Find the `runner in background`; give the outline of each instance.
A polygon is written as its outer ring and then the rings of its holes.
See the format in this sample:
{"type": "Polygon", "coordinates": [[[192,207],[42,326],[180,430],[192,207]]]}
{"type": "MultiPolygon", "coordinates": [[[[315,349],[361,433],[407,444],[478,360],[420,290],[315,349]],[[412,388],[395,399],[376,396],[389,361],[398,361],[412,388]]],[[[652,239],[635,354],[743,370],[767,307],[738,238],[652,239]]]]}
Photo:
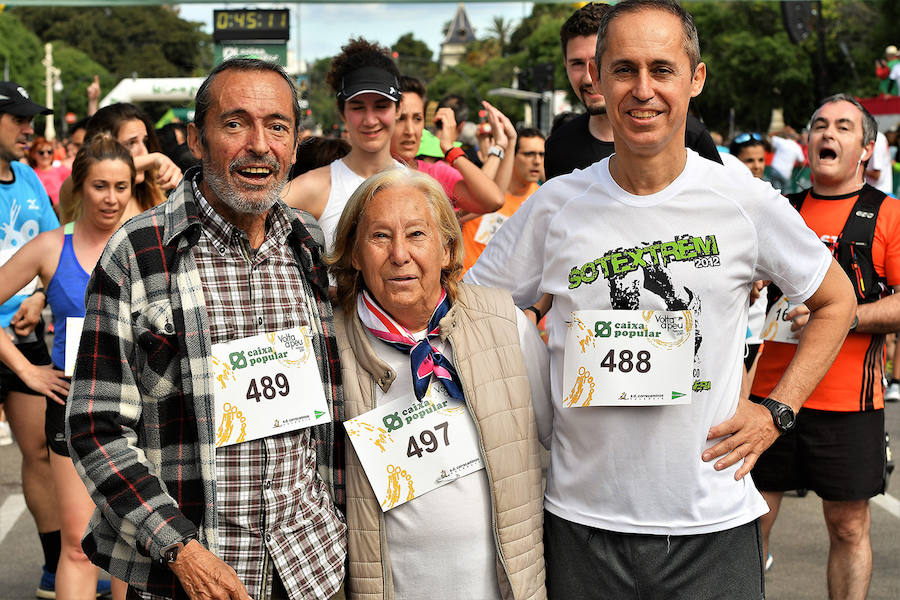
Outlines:
{"type": "Polygon", "coordinates": [[[341,213],[352,192],[368,177],[380,171],[401,164],[392,158],[390,146],[398,113],[401,96],[398,68],[385,47],[360,38],[350,40],[333,59],[326,79],[336,96],[337,108],[344,125],[351,151],[345,156],[328,165],[307,172],[292,180],[283,194],[284,201],[290,206],[307,211],[317,220],[325,235],[325,247],[328,252],[333,248],[334,233],[341,213]]]}
{"type": "Polygon", "coordinates": [[[518,130],[515,138],[514,163],[512,178],[506,193],[503,206],[495,212],[469,220],[462,224],[462,231],[464,250],[464,272],[472,267],[489,241],[506,220],[514,214],[538,188],[539,184],[543,179],[544,149],[545,138],[539,130],[532,128],[518,130]]]}
{"type": "MultiPolygon", "coordinates": [[[[45,589],[43,597],[50,598],[53,591],[59,599],[85,599],[110,591],[110,581],[97,581],[98,570],[82,551],[81,540],[95,507],[69,456],[65,419],[65,405],[69,384],[63,373],[66,363],[67,317],[82,319],[85,311],[84,296],[90,274],[111,235],[119,226],[122,215],[131,198],[135,174],[132,159],[127,150],[110,137],[98,137],[83,146],[73,164],[73,198],[77,221],[41,234],[28,243],[0,268],[0,300],[4,301],[37,275],[43,284],[54,319],[52,366],[38,366],[31,363],[6,336],[0,336],[0,360],[32,388],[46,396],[46,419],[45,428],[50,450],[50,459],[61,526],[61,554],[55,578],[55,589],[45,589]]],[[[124,599],[125,589],[122,585],[117,598],[124,599]]]]}
{"type": "Polygon", "coordinates": [[[400,76],[400,87],[402,94],[396,123],[391,142],[391,153],[395,159],[412,169],[421,171],[431,176],[440,183],[455,209],[477,214],[490,213],[503,207],[503,193],[496,183],[474,164],[460,151],[454,152],[455,122],[452,110],[448,108],[438,109],[434,118],[435,124],[440,123],[437,134],[444,161],[430,162],[416,158],[419,153],[425,121],[426,90],[421,81],[412,77],[400,76]]]}

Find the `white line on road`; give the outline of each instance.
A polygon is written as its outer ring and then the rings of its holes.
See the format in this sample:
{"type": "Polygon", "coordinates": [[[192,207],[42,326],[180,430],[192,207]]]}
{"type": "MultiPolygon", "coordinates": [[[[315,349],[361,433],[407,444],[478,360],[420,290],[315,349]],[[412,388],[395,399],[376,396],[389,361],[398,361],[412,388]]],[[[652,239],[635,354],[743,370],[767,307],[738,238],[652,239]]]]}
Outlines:
{"type": "Polygon", "coordinates": [[[0,508],[0,545],[4,542],[8,533],[13,527],[19,518],[26,509],[25,497],[21,494],[12,494],[5,500],[0,508]]]}
{"type": "Polygon", "coordinates": [[[900,500],[888,494],[872,497],[872,503],[876,504],[897,518],[900,518],[900,500]]]}

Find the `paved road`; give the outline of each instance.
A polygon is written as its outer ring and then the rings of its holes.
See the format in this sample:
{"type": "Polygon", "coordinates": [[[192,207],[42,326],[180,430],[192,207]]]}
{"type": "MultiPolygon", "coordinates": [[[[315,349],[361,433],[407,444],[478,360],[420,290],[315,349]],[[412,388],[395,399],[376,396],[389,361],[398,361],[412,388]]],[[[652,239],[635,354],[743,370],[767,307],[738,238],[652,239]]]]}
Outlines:
{"type": "MultiPolygon", "coordinates": [[[[827,536],[821,514],[821,503],[813,493],[804,498],[786,496],[772,537],[771,550],[775,558],[774,566],[767,577],[768,599],[773,600],[820,600],[827,597],[825,582],[825,569],[827,550],[827,536]]],[[[24,505],[19,481],[20,455],[16,446],[0,447],[0,600],[29,600],[33,598],[42,562],[34,524],[24,505]]],[[[900,471],[892,479],[887,495],[876,498],[872,507],[872,528],[874,571],[869,596],[869,600],[897,600],[900,596],[900,486],[900,471]]],[[[888,404],[886,413],[887,429],[895,433],[895,455],[900,463],[900,404],[888,404]]]]}

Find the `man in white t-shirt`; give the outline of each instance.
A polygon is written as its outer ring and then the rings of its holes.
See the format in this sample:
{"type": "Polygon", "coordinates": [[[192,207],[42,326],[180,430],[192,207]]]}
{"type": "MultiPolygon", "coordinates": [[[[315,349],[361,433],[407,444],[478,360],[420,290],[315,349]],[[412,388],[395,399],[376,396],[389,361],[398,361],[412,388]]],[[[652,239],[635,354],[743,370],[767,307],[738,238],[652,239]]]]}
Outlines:
{"type": "Polygon", "coordinates": [[[676,2],[667,0],[627,0],[612,7],[601,23],[592,79],[599,82],[614,134],[616,154],[585,169],[550,180],[499,230],[467,277],[470,282],[509,289],[519,306],[527,306],[546,292],[556,297],[546,319],[551,357],[551,406],[536,407],[541,438],[552,450],[544,505],[548,596],[558,598],[602,598],[667,597],[758,599],[764,595],[758,518],[768,509],[747,475],[758,457],[792,422],[792,417],[830,365],[853,319],[854,297],[849,282],[823,246],[784,199],[766,183],[705,160],[683,146],[688,101],[701,92],[706,76],[693,21],[676,2]],[[805,301],[814,312],[795,361],[771,395],[770,408],[739,400],[743,341],[747,324],[747,299],[753,280],[773,279],[797,302],[805,301]],[[612,325],[630,322],[629,331],[612,325]],[[583,311],[611,310],[601,316],[583,311]]]}
{"type": "Polygon", "coordinates": [[[799,164],[803,164],[806,160],[801,145],[796,141],[799,137],[795,131],[789,127],[785,127],[783,131],[779,132],[781,135],[771,135],[771,143],[774,153],[772,158],[771,167],[784,177],[786,181],[790,181],[792,177],[794,167],[799,164]]]}
{"type": "Polygon", "coordinates": [[[882,192],[889,195],[893,195],[892,160],[888,143],[885,135],[879,131],[876,136],[874,149],[871,158],[867,161],[866,166],[865,175],[867,183],[882,192]]]}

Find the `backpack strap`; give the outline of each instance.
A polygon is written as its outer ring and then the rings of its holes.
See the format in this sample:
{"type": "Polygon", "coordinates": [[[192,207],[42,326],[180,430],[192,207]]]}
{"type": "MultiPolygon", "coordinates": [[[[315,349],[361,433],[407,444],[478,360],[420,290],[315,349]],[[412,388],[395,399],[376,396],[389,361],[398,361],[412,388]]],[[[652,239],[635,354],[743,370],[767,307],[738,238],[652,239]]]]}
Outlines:
{"type": "Polygon", "coordinates": [[[858,198],[850,212],[833,251],[836,259],[848,276],[854,287],[858,303],[874,302],[889,292],[886,279],[878,275],[874,267],[872,252],[874,237],[878,214],[886,194],[867,184],[860,191],[858,198]]]}

